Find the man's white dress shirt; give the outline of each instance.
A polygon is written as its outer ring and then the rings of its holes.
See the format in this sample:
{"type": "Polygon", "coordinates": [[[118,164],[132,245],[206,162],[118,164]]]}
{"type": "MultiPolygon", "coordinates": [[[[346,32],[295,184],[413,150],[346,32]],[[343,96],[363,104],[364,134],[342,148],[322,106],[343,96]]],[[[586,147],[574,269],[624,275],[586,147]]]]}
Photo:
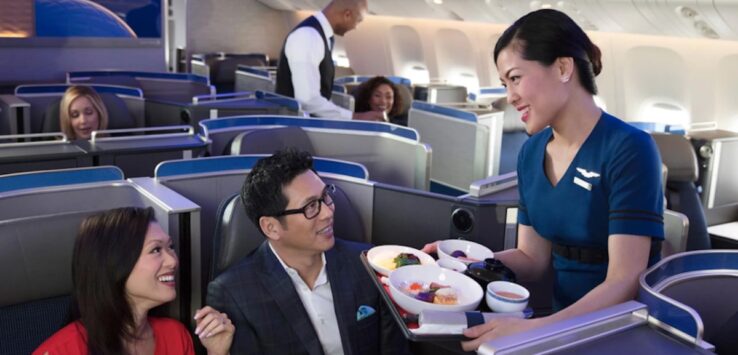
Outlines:
{"type": "MultiPolygon", "coordinates": [[[[352,116],[352,111],[340,107],[320,95],[321,76],[319,70],[319,66],[325,55],[325,43],[318,32],[313,27],[301,27],[291,33],[287,38],[285,44],[285,55],[288,61],[291,73],[295,99],[299,101],[304,111],[321,118],[351,120],[352,116]]],[[[330,38],[334,36],[333,29],[325,16],[322,12],[318,12],[313,15],[317,19],[321,26],[330,46],[330,38]]]]}
{"type": "Polygon", "coordinates": [[[280,257],[270,243],[268,243],[271,250],[278,260],[289,276],[300,298],[317,334],[325,354],[330,355],[344,355],[343,348],[333,302],[333,297],[326,271],[326,262],[325,253],[321,254],[323,265],[312,290],[308,286],[300,276],[296,270],[288,266],[280,257]]]}

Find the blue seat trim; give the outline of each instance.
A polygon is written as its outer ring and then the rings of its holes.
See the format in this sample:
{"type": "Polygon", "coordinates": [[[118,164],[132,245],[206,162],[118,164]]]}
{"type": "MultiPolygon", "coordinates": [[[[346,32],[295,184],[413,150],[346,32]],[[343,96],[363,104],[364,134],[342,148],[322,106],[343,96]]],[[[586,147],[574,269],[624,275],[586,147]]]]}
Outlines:
{"type": "Polygon", "coordinates": [[[660,123],[653,122],[633,121],[626,122],[633,126],[649,133],[656,132],[661,133],[665,133],[681,135],[686,135],[686,130],[680,125],[675,125],[660,123]]]}
{"type": "MultiPolygon", "coordinates": [[[[738,270],[738,250],[709,250],[707,251],[696,251],[677,254],[663,260],[650,268],[643,277],[646,285],[651,288],[666,279],[677,275],[691,272],[715,270],[738,270]]],[[[638,300],[648,306],[649,314],[660,321],[672,326],[693,337],[698,338],[698,328],[696,320],[686,311],[660,299],[644,289],[642,283],[638,295],[638,300]]]]}
{"type": "MultiPolygon", "coordinates": [[[[357,83],[362,83],[367,81],[376,76],[348,76],[346,77],[337,78],[334,82],[336,84],[357,83]]],[[[386,78],[395,84],[402,85],[411,86],[412,84],[411,80],[407,78],[398,76],[387,76],[386,78]]]]}
{"type": "Polygon", "coordinates": [[[300,111],[300,105],[298,101],[292,98],[272,93],[261,91],[256,91],[255,95],[257,99],[264,100],[287,108],[293,111],[300,111]]]}
{"type": "MultiPolygon", "coordinates": [[[[55,93],[62,94],[71,86],[75,86],[75,84],[51,84],[49,85],[21,85],[15,88],[15,95],[46,94],[51,94],[55,93]]],[[[101,85],[86,85],[93,88],[99,93],[106,93],[123,95],[142,98],[143,96],[141,89],[137,88],[121,86],[101,85]]]]}
{"type": "MultiPolygon", "coordinates": [[[[169,177],[173,176],[219,172],[223,172],[231,170],[250,170],[256,163],[260,159],[268,155],[242,155],[238,156],[227,156],[180,160],[163,162],[158,165],[155,171],[155,178],[169,177]]],[[[314,160],[314,167],[318,172],[331,173],[363,179],[368,179],[368,174],[366,168],[362,165],[357,163],[316,157],[314,160]]]]}
{"type": "Polygon", "coordinates": [[[346,87],[342,85],[334,83],[332,89],[333,92],[345,94],[347,91],[346,87]]]}
{"type": "Polygon", "coordinates": [[[485,94],[506,94],[507,92],[506,88],[504,87],[486,87],[484,88],[480,88],[480,94],[484,95],[485,94]]]}
{"type": "Polygon", "coordinates": [[[23,173],[0,176],[0,192],[5,192],[24,189],[69,185],[87,183],[124,180],[124,176],[122,172],[119,168],[112,166],[62,170],[43,171],[27,173],[23,173]]]}
{"type": "Polygon", "coordinates": [[[412,104],[412,108],[418,110],[434,113],[446,116],[457,119],[471,122],[476,123],[478,122],[477,117],[474,113],[453,108],[439,105],[432,104],[415,100],[412,104]]]}
{"type": "Polygon", "coordinates": [[[283,116],[237,116],[203,120],[200,125],[210,131],[232,127],[249,126],[288,126],[318,128],[351,130],[355,130],[390,134],[413,140],[417,142],[419,140],[417,131],[411,128],[390,124],[376,122],[362,121],[346,121],[312,118],[306,118],[283,116]]]}
{"type": "Polygon", "coordinates": [[[267,79],[271,79],[269,71],[261,69],[258,69],[250,66],[242,65],[238,65],[237,68],[237,72],[244,72],[252,74],[263,77],[267,79]]]}
{"type": "Polygon", "coordinates": [[[125,71],[111,70],[107,71],[103,70],[104,71],[86,71],[68,72],[68,79],[71,81],[76,78],[98,77],[121,76],[127,76],[137,78],[146,78],[159,79],[176,80],[189,81],[202,83],[209,86],[209,78],[195,74],[181,73],[155,72],[131,71],[125,71]]]}

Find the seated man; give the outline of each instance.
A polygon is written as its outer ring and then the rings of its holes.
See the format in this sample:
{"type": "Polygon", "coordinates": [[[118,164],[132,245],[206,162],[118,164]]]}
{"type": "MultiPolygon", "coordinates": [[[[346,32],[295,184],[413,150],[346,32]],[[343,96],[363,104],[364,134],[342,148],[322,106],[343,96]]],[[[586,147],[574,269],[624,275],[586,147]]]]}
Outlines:
{"type": "Polygon", "coordinates": [[[303,151],[287,150],[260,160],[246,177],[241,194],[246,213],[266,237],[266,241],[243,260],[231,267],[209,284],[207,299],[209,305],[228,314],[237,329],[231,350],[235,354],[355,354],[408,353],[407,344],[360,262],[359,253],[371,246],[334,238],[333,231],[334,206],[332,196],[332,186],[327,186],[313,170],[311,156],[303,151]]]}

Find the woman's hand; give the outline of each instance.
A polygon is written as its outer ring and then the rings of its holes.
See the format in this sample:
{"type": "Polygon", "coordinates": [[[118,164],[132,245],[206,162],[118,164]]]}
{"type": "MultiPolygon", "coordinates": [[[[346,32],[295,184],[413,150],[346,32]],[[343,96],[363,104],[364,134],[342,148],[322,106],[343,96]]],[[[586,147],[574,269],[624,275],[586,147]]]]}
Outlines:
{"type": "Polygon", "coordinates": [[[462,348],[466,351],[474,351],[478,349],[480,345],[492,339],[525,331],[541,326],[541,319],[502,318],[497,318],[480,325],[466,329],[463,334],[472,340],[462,342],[462,348]]]}
{"type": "Polygon", "coordinates": [[[209,306],[205,306],[204,308],[200,309],[195,313],[196,327],[195,334],[199,336],[200,341],[207,350],[209,354],[213,355],[228,354],[233,339],[233,335],[235,331],[235,327],[225,313],[221,313],[209,306]]]}

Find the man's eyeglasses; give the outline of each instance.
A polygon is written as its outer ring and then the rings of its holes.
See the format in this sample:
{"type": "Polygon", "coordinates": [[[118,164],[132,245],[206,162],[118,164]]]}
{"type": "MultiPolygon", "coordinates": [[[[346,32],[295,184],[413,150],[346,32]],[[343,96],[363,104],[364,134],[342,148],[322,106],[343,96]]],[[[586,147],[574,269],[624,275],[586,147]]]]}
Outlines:
{"type": "Polygon", "coordinates": [[[297,209],[293,209],[285,210],[273,216],[276,217],[292,214],[297,214],[301,213],[308,219],[312,219],[319,215],[321,211],[321,207],[323,203],[327,206],[333,205],[333,194],[335,191],[335,185],[330,184],[325,187],[320,198],[316,200],[311,201],[301,208],[297,209]]]}

